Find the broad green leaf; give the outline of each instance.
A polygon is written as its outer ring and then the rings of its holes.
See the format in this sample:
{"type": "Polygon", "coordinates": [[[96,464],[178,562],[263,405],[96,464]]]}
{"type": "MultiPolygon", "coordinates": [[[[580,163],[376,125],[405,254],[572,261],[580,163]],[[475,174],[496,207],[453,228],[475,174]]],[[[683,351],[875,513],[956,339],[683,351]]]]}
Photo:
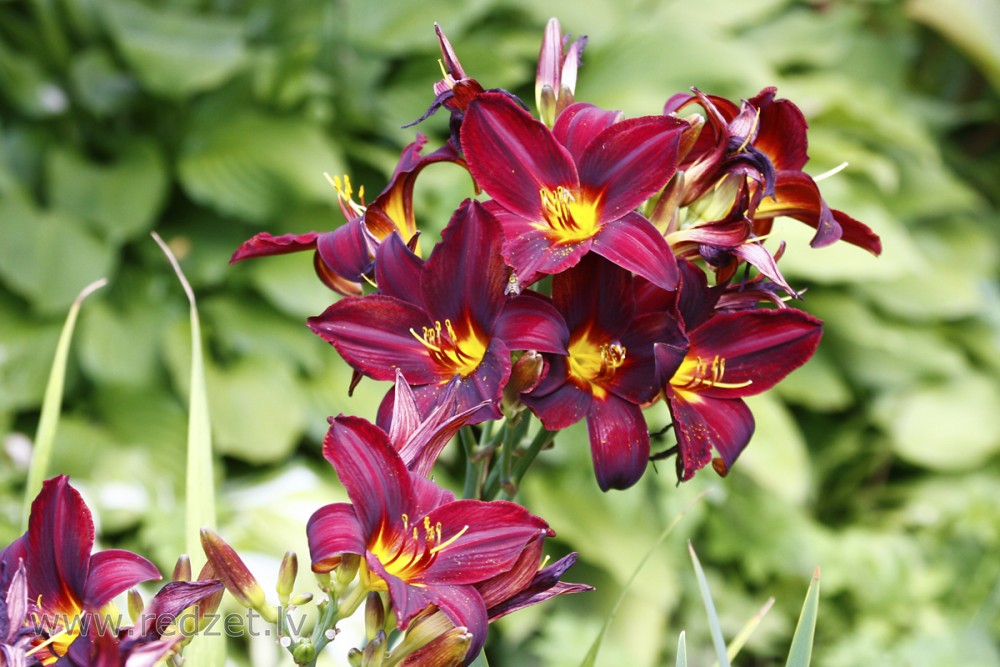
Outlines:
{"type": "Polygon", "coordinates": [[[225,110],[215,107],[204,107],[184,140],[178,165],[180,182],[192,198],[225,214],[259,223],[283,213],[297,202],[324,201],[335,204],[337,195],[322,176],[326,172],[336,175],[343,172],[343,163],[319,127],[299,118],[270,116],[253,110],[225,110]]]}
{"type": "Polygon", "coordinates": [[[820,586],[819,582],[820,572],[818,566],[812,578],[795,631],[785,667],[806,667],[810,664],[816,624],[818,614],[819,592],[820,586]]]}
{"type": "Polygon", "coordinates": [[[145,86],[155,94],[178,99],[219,86],[241,68],[247,58],[243,22],[223,16],[194,13],[170,4],[153,7],[130,0],[109,0],[100,5],[104,19],[120,52],[145,86]]]}
{"type": "Polygon", "coordinates": [[[0,202],[0,277],[11,290],[29,301],[36,311],[52,315],[65,312],[74,301],[81,286],[112,274],[115,260],[110,248],[90,235],[81,221],[63,213],[42,211],[20,193],[8,191],[0,202]]]}
{"type": "Polygon", "coordinates": [[[158,356],[162,329],[165,318],[155,307],[145,307],[135,302],[127,303],[123,312],[103,300],[85,311],[80,324],[79,361],[88,377],[102,384],[141,386],[153,383],[157,378],[159,360],[158,356]]]}
{"type": "Polygon", "coordinates": [[[970,372],[943,382],[922,385],[888,394],[878,403],[875,415],[879,422],[891,435],[894,451],[909,462],[937,470],[958,470],[976,467],[1000,450],[1000,387],[995,378],[970,372]]]}
{"type": "Polygon", "coordinates": [[[992,0],[954,0],[944,3],[933,0],[908,0],[906,4],[909,15],[941,33],[963,51],[978,65],[997,91],[1000,91],[1000,45],[996,38],[1000,31],[1000,6],[992,0]]]}
{"type": "Polygon", "coordinates": [[[65,113],[69,105],[68,95],[55,79],[48,76],[40,62],[8,48],[4,43],[0,43],[0,79],[3,83],[3,97],[8,98],[20,112],[30,117],[44,117],[57,116],[65,113]]]}
{"type": "Polygon", "coordinates": [[[74,91],[82,106],[98,117],[111,117],[116,114],[124,112],[129,104],[138,97],[139,85],[134,77],[121,69],[104,49],[91,48],[75,55],[70,64],[70,78],[74,91]]]}
{"type": "Polygon", "coordinates": [[[61,326],[57,323],[40,324],[25,315],[23,303],[4,292],[0,292],[0,342],[0,414],[12,411],[37,408],[45,390],[46,377],[51,368],[53,350],[57,348],[61,326]]]}
{"type": "Polygon", "coordinates": [[[107,280],[101,279],[84,288],[79,294],[70,309],[61,333],[46,388],[34,444],[34,450],[25,491],[25,498],[23,510],[23,525],[26,530],[32,500],[41,490],[43,482],[47,476],[61,410],[65,377],[70,345],[81,303],[89,294],[105,285],[107,280]]]}
{"type": "MultiPolygon", "coordinates": [[[[798,406],[803,406],[812,411],[829,413],[849,408],[853,404],[854,396],[836,365],[831,353],[821,341],[819,349],[807,363],[790,374],[775,387],[775,393],[788,403],[798,406]]],[[[809,304],[803,304],[807,312],[809,304]]]]}
{"type": "Polygon", "coordinates": [[[116,160],[108,164],[98,164],[68,149],[56,149],[50,153],[47,168],[49,198],[53,207],[84,219],[93,224],[109,239],[118,243],[134,238],[150,229],[165,202],[169,185],[166,164],[157,146],[153,142],[141,141],[130,144],[116,160]]]}
{"type": "Polygon", "coordinates": [[[773,395],[766,393],[746,398],[747,402],[755,418],[756,428],[750,443],[740,457],[735,467],[752,477],[760,486],[789,503],[801,504],[806,501],[813,487],[809,458],[804,439],[793,417],[780,401],[776,400],[773,395]]]}

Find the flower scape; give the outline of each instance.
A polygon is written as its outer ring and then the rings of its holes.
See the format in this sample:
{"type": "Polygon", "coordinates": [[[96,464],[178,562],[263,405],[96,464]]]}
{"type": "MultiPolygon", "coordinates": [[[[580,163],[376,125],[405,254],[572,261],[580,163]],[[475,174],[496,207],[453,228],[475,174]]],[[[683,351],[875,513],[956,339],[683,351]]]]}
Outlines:
{"type": "MultiPolygon", "coordinates": [[[[309,250],[319,279],[338,295],[329,307],[308,320],[309,329],[332,346],[354,371],[353,387],[364,378],[391,383],[373,422],[343,414],[331,418],[322,451],[350,499],[317,508],[307,523],[310,564],[323,593],[312,633],[283,641],[296,664],[310,665],[337,636],[337,623],[364,609],[366,640],[348,654],[352,665],[469,665],[481,654],[491,622],[521,608],[591,587],[562,581],[577,554],[549,563],[543,551],[555,530],[515,500],[525,473],[562,430],[585,421],[597,491],[629,490],[656,460],[674,459],[678,484],[708,465],[725,477],[753,437],[755,420],[743,398],[766,391],[810,359],[821,341],[822,321],[790,305],[801,297],[777,267],[785,244],[768,245],[776,216],[790,217],[814,228],[813,248],[843,241],[878,256],[880,238],[864,224],[828,205],[807,173],[807,125],[801,110],[770,87],[738,103],[695,90],[669,97],[655,114],[631,118],[574,98],[585,38],[570,41],[553,18],[541,43],[533,108],[507,90],[489,89],[466,72],[439,26],[443,74],[419,123],[436,114],[449,115],[449,136],[431,151],[419,132],[403,151],[388,186],[370,203],[355,200],[349,179],[333,179],[345,223],[332,231],[253,236],[236,250],[231,261],[309,250]],[[428,251],[414,212],[413,191],[424,168],[445,161],[467,171],[479,196],[458,203],[440,238],[428,251]],[[467,467],[461,499],[433,479],[434,463],[453,442],[467,467]],[[675,445],[654,453],[644,411],[662,400],[670,414],[675,445]]],[[[223,586],[241,603],[282,628],[282,609],[310,601],[292,594],[297,568],[293,553],[282,562],[275,607],[236,551],[211,529],[201,533],[208,566],[194,582],[182,565],[133,628],[95,634],[74,620],[105,618],[115,595],[161,574],[140,555],[114,550],[92,554],[94,531],[88,508],[64,476],[48,481],[32,507],[28,533],[0,552],[0,665],[149,665],[174,660],[198,628],[159,623],[193,607],[214,610],[223,586]]]]}

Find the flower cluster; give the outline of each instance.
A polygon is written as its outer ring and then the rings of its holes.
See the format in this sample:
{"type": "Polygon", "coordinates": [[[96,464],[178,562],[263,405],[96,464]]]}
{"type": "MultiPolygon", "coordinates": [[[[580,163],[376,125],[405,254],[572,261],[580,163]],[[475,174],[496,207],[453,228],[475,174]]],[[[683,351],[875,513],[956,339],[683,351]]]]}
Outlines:
{"type": "MultiPolygon", "coordinates": [[[[467,664],[479,654],[489,621],[528,604],[587,587],[559,581],[576,555],[540,568],[542,544],[553,533],[545,521],[512,502],[523,474],[556,433],[585,419],[597,484],[602,490],[630,488],[642,477],[650,460],[675,454],[680,482],[708,464],[725,476],[752,437],[755,422],[743,398],[769,389],[810,358],[820,341],[822,322],[785,302],[800,297],[777,268],[784,246],[766,247],[775,216],[793,217],[815,228],[814,247],[843,240],[878,255],[881,241],[867,226],[827,205],[806,172],[806,124],[800,109],[770,88],[739,104],[697,91],[668,98],[661,113],[633,118],[573,98],[585,38],[569,43],[554,18],[547,26],[537,71],[535,114],[509,90],[488,89],[467,74],[439,26],[444,77],[434,85],[434,100],[414,125],[442,110],[449,115],[449,133],[438,149],[423,155],[428,139],[420,133],[404,150],[389,185],[369,204],[354,200],[349,178],[332,179],[347,223],[332,231],[280,236],[260,233],[239,247],[231,261],[312,249],[318,276],[341,296],[307,325],[333,346],[354,371],[352,387],[364,377],[393,382],[379,407],[377,423],[343,415],[333,418],[323,449],[351,500],[319,508],[307,525],[312,565],[332,599],[327,627],[366,601],[367,643],[354,657],[361,664],[467,664]],[[458,202],[439,242],[423,257],[412,199],[415,182],[425,166],[448,161],[467,171],[481,197],[458,202]],[[441,450],[459,432],[466,464],[465,498],[460,500],[428,478],[441,450]],[[676,446],[653,456],[644,410],[662,399],[671,414],[676,446]],[[387,653],[386,628],[406,635],[387,653]],[[531,416],[541,423],[530,437],[531,416]]],[[[313,642],[296,647],[305,661],[320,647],[313,642]]],[[[238,590],[258,589],[248,572],[238,590]]]]}
{"type": "MultiPolygon", "coordinates": [[[[177,581],[166,584],[141,614],[141,623],[125,628],[112,602],[116,595],[140,583],[162,578],[153,563],[129,551],[113,549],[92,554],[95,529],[89,509],[64,475],[48,480],[33,503],[27,532],[0,552],[0,666],[59,665],[81,667],[151,667],[177,651],[188,636],[173,623],[185,609],[200,607],[200,614],[215,608],[224,587],[207,573],[199,582],[177,581]]],[[[130,592],[130,606],[133,599],[141,601],[137,593],[130,592]]]]}

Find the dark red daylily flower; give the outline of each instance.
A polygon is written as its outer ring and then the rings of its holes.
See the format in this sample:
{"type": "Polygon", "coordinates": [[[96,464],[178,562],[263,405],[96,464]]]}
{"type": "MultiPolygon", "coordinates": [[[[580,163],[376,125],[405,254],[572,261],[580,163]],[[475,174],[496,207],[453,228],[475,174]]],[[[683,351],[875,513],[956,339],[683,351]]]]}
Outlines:
{"type": "Polygon", "coordinates": [[[490,209],[502,224],[505,237],[503,254],[523,284],[531,284],[543,274],[556,274],[574,265],[592,251],[666,289],[675,289],[677,279],[676,263],[668,245],[654,226],[634,209],[660,190],[675,173],[680,139],[690,125],[675,118],[656,115],[620,121],[620,114],[581,103],[570,106],[559,117],[552,131],[505,95],[487,92],[476,97],[470,104],[462,126],[461,140],[468,167],[479,186],[493,198],[490,209]]]}
{"type": "Polygon", "coordinates": [[[388,591],[400,629],[406,629],[415,616],[432,605],[444,613],[456,627],[466,627],[474,637],[468,660],[474,659],[486,638],[487,606],[475,585],[510,570],[533,541],[554,534],[545,522],[514,503],[502,501],[455,500],[453,495],[430,481],[407,470],[385,432],[361,418],[341,416],[333,420],[324,444],[324,454],[334,467],[352,502],[327,505],[313,514],[307,528],[313,571],[330,573],[347,553],[361,556],[360,581],[368,590],[388,591]]]}
{"type": "Polygon", "coordinates": [[[817,230],[810,245],[820,247],[842,240],[879,255],[881,251],[881,240],[870,228],[840,211],[830,209],[822,198],[814,180],[802,170],[807,162],[807,123],[800,109],[788,99],[775,99],[776,88],[768,87],[739,106],[723,98],[704,94],[696,90],[693,95],[676,95],[665,106],[665,113],[676,112],[695,102],[706,111],[707,121],[695,147],[686,155],[681,168],[685,170],[686,193],[679,201],[687,205],[716,187],[721,178],[750,176],[755,185],[749,214],[754,222],[754,232],[759,236],[768,235],[774,217],[782,215],[796,218],[817,230]]]}
{"type": "Polygon", "coordinates": [[[540,419],[547,430],[560,430],[586,417],[595,472],[601,490],[628,488],[640,478],[646,467],[650,446],[649,435],[641,407],[657,395],[653,342],[675,339],[675,335],[668,330],[669,320],[658,311],[638,310],[636,306],[631,273],[597,256],[587,256],[575,267],[552,278],[553,301],[566,320],[571,333],[567,356],[551,356],[548,374],[534,390],[522,396],[522,400],[540,419]]]}
{"type": "Polygon", "coordinates": [[[377,380],[395,380],[398,369],[414,389],[417,402],[425,413],[437,404],[445,387],[457,376],[457,413],[486,402],[468,423],[498,418],[501,392],[511,370],[510,349],[529,349],[564,354],[567,333],[562,319],[546,298],[528,291],[518,295],[505,295],[509,274],[500,254],[501,238],[495,219],[477,202],[467,200],[459,207],[426,264],[407,250],[395,233],[382,245],[375,264],[380,294],[339,300],[318,317],[310,318],[309,328],[333,345],[354,370],[377,380]]]}
{"type": "Polygon", "coordinates": [[[94,526],[90,512],[77,491],[71,487],[65,475],[45,481],[41,491],[32,504],[28,532],[0,553],[0,562],[6,570],[19,561],[26,564],[28,598],[31,602],[32,626],[40,631],[34,642],[34,654],[44,664],[72,665],[86,667],[97,664],[93,658],[103,642],[115,639],[106,632],[83,632],[89,622],[119,593],[141,582],[161,578],[158,569],[147,560],[131,552],[115,549],[91,554],[94,541],[94,526]]]}
{"type": "Polygon", "coordinates": [[[704,273],[685,261],[677,309],[687,337],[686,344],[663,342],[655,345],[657,375],[672,416],[678,447],[677,471],[682,482],[711,461],[718,474],[725,475],[748,443],[754,431],[754,418],[742,397],[758,394],[772,387],[789,373],[806,362],[815,351],[822,333],[822,322],[796,309],[744,309],[732,311],[711,310],[721,291],[707,288],[704,273]],[[719,455],[712,459],[713,449],[719,455]]]}
{"type": "Polygon", "coordinates": [[[232,256],[230,264],[251,258],[310,250],[315,250],[314,265],[318,276],[329,288],[342,295],[361,295],[361,277],[370,271],[378,245],[394,231],[399,233],[407,243],[415,244],[417,232],[412,203],[412,193],[417,176],[428,165],[443,161],[460,162],[457,152],[449,144],[427,155],[420,154],[428,139],[419,133],[417,139],[403,150],[400,160],[385,190],[368,206],[355,202],[350,182],[335,180],[342,212],[347,222],[333,231],[275,236],[265,232],[256,235],[241,245],[232,256]]]}

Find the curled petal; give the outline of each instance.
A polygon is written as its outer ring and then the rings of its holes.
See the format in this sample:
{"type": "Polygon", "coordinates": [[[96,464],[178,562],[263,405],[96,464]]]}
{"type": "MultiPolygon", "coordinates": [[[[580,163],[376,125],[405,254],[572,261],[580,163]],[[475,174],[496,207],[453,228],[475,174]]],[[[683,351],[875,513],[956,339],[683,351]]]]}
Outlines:
{"type": "Polygon", "coordinates": [[[142,582],[161,579],[160,572],[150,561],[129,551],[114,549],[96,553],[91,557],[84,601],[94,610],[102,607],[123,591],[142,582]]]}
{"type": "Polygon", "coordinates": [[[230,264],[234,264],[245,259],[274,255],[278,255],[309,250],[315,250],[317,238],[321,234],[317,232],[310,232],[299,235],[290,234],[277,236],[264,232],[256,235],[239,246],[230,259],[230,264]]]}
{"type": "Polygon", "coordinates": [[[587,423],[595,472],[599,486],[603,490],[628,488],[637,482],[645,470],[650,454],[649,432],[640,408],[636,405],[609,393],[602,399],[594,398],[587,416],[587,423]]]}
{"type": "Polygon", "coordinates": [[[723,474],[729,470],[754,433],[754,419],[748,407],[741,399],[719,399],[698,395],[686,395],[667,389],[667,400],[672,415],[679,448],[678,467],[678,480],[683,481],[690,479],[696,471],[711,461],[713,449],[721,455],[719,469],[723,474]]]}
{"type": "Polygon", "coordinates": [[[341,554],[364,554],[366,546],[365,541],[353,507],[345,503],[336,503],[322,507],[311,515],[307,525],[307,534],[313,572],[329,572],[339,564],[341,554]]]}

